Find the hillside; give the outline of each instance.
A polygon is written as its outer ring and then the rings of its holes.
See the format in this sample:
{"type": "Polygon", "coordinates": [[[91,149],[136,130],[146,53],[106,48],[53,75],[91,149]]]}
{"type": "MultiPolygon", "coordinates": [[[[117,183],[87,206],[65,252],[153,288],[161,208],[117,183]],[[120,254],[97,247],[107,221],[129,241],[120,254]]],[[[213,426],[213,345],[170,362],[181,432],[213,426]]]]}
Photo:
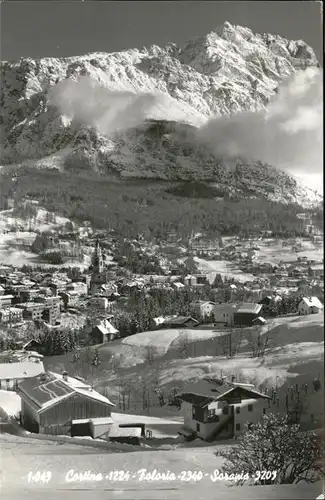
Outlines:
{"type": "MultiPolygon", "coordinates": [[[[250,124],[252,112],[264,124],[263,112],[277,95],[282,84],[302,70],[307,76],[308,84],[313,85],[314,73],[319,66],[313,50],[301,41],[290,41],[275,35],[254,33],[249,29],[226,23],[221,27],[201,38],[192,39],[183,48],[171,44],[161,48],[156,46],[113,53],[94,53],[81,56],[57,59],[49,58],[38,60],[23,58],[15,62],[3,62],[1,66],[1,101],[0,122],[3,141],[2,164],[17,167],[21,164],[41,168],[54,168],[69,173],[96,172],[128,179],[132,177],[168,180],[202,180],[215,183],[220,192],[229,196],[259,196],[288,203],[305,203],[312,193],[300,186],[292,176],[269,165],[273,155],[260,158],[258,154],[248,157],[254,148],[247,148],[236,142],[236,125],[226,142],[228,122],[213,122],[221,117],[230,117],[239,113],[250,124]],[[218,145],[218,133],[213,132],[215,125],[222,134],[222,140],[218,145]]],[[[254,134],[262,127],[255,125],[254,134]]],[[[278,125],[269,120],[271,126],[278,125]]]]}
{"type": "Polygon", "coordinates": [[[188,330],[184,329],[162,330],[140,333],[118,340],[98,346],[101,362],[100,366],[93,371],[84,361],[82,349],[79,364],[72,363],[73,354],[45,358],[44,363],[47,368],[58,373],[65,370],[74,375],[78,374],[90,380],[94,380],[95,387],[118,404],[120,391],[126,390],[129,395],[128,406],[130,412],[142,413],[142,390],[144,386],[151,389],[151,398],[150,416],[168,417],[179,414],[177,409],[166,404],[162,408],[153,389],[159,387],[167,402],[168,394],[176,387],[179,393],[190,383],[196,383],[207,376],[218,377],[222,374],[229,377],[234,375],[237,381],[244,381],[262,389],[280,386],[280,406],[283,407],[288,389],[291,385],[308,383],[310,388],[307,397],[310,408],[306,415],[307,423],[310,423],[310,413],[314,414],[315,418],[321,418],[322,410],[312,389],[312,381],[314,377],[322,378],[324,363],[323,358],[324,350],[323,333],[324,315],[322,313],[306,317],[279,317],[265,326],[261,332],[263,340],[268,336],[268,349],[264,358],[252,357],[252,340],[258,333],[250,328],[232,330],[232,344],[238,346],[238,354],[231,359],[222,353],[229,340],[229,330],[222,329],[188,330]]]}

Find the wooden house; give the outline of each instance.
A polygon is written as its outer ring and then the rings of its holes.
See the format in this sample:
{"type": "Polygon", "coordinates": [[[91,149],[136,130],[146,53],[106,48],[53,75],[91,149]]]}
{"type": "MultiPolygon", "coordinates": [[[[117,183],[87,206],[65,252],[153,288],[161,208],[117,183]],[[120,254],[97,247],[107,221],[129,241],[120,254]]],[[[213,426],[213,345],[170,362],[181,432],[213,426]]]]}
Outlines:
{"type": "Polygon", "coordinates": [[[61,379],[51,373],[43,373],[39,376],[25,381],[19,384],[17,391],[21,398],[21,423],[24,428],[31,432],[56,435],[71,435],[72,426],[72,422],[77,420],[94,418],[107,417],[111,417],[111,410],[114,405],[105,397],[92,389],[91,387],[81,383],[79,385],[70,383],[65,373],[61,379]]]}

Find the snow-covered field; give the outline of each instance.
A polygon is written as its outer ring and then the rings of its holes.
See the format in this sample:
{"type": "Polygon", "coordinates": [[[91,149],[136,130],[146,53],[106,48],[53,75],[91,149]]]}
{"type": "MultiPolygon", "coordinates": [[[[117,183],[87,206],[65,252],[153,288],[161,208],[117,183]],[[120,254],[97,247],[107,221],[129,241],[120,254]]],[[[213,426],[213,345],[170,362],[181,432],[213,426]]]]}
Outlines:
{"type": "Polygon", "coordinates": [[[131,345],[141,347],[151,347],[158,353],[162,355],[168,351],[169,347],[179,341],[180,343],[184,340],[189,343],[212,338],[222,335],[225,332],[210,330],[190,329],[184,328],[186,329],[164,329],[139,333],[125,338],[122,341],[123,344],[131,345]]]}
{"type": "Polygon", "coordinates": [[[296,244],[301,244],[301,251],[297,252],[293,252],[292,245],[288,246],[283,246],[284,240],[264,239],[257,242],[260,250],[256,252],[256,260],[261,261],[268,262],[275,265],[279,264],[282,260],[284,262],[296,260],[300,257],[307,257],[307,260],[323,261],[322,260],[324,256],[323,241],[315,242],[305,239],[298,238],[295,240],[296,244]]]}
{"type": "Polygon", "coordinates": [[[234,277],[236,279],[241,282],[254,281],[252,280],[257,279],[250,273],[245,273],[236,267],[236,266],[233,262],[225,260],[207,260],[196,257],[194,259],[197,263],[200,271],[206,273],[216,273],[220,274],[223,278],[227,277],[228,278],[234,277]]]}
{"type": "MultiPolygon", "coordinates": [[[[44,231],[53,230],[57,230],[70,221],[67,218],[55,215],[55,222],[49,222],[48,219],[49,212],[42,208],[38,208],[37,215],[34,217],[32,222],[26,221],[25,219],[14,214],[12,209],[4,211],[0,211],[0,262],[4,265],[11,265],[15,266],[30,265],[36,264],[45,267],[51,267],[50,265],[40,262],[38,255],[31,251],[31,246],[37,234],[44,231]],[[17,230],[12,229],[17,228],[17,230]]],[[[71,263],[73,266],[82,268],[89,264],[88,261],[84,263],[71,263]]],[[[63,265],[69,265],[69,261],[63,265]]],[[[63,266],[57,266],[58,268],[63,266]]]]}
{"type": "Polygon", "coordinates": [[[18,414],[16,413],[19,413],[21,409],[21,398],[14,392],[10,391],[0,390],[0,406],[5,412],[8,416],[14,416],[18,414]]]}
{"type": "Polygon", "coordinates": [[[196,500],[201,497],[210,500],[260,499],[295,498],[306,499],[316,498],[321,491],[321,484],[311,485],[300,484],[294,485],[260,487],[256,486],[230,487],[229,481],[213,481],[214,471],[222,466],[223,459],[214,455],[215,448],[192,448],[152,451],[136,451],[129,453],[109,453],[105,450],[96,449],[68,444],[21,438],[4,434],[0,438],[2,461],[5,465],[2,474],[2,491],[4,498],[12,500],[23,500],[27,498],[52,500],[57,499],[69,500],[76,490],[78,499],[83,500],[123,499],[142,500],[196,500]],[[141,468],[151,473],[155,468],[158,473],[172,473],[176,476],[174,480],[139,480],[141,468]],[[88,471],[94,474],[102,474],[102,480],[94,481],[70,481],[72,470],[77,473],[88,471]],[[47,483],[38,482],[28,483],[27,476],[31,470],[50,471],[50,479],[47,483]],[[130,471],[129,481],[111,482],[106,477],[111,470],[130,471]],[[197,482],[181,480],[180,475],[185,470],[194,471],[202,471],[203,479],[197,482]]]}

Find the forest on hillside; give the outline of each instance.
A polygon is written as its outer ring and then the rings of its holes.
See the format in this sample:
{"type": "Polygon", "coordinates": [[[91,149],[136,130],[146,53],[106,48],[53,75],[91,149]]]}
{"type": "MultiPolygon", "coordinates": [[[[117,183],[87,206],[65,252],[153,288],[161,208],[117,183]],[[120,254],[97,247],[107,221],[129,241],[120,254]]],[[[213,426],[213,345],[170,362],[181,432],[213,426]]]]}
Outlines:
{"type": "Polygon", "coordinates": [[[209,234],[236,235],[246,237],[250,235],[259,235],[264,231],[271,231],[275,237],[294,237],[303,236],[305,232],[303,221],[297,218],[297,214],[303,210],[297,205],[286,205],[261,198],[248,197],[240,199],[224,198],[218,201],[214,198],[215,192],[210,198],[208,188],[200,197],[200,186],[190,187],[188,197],[175,188],[176,184],[167,181],[131,180],[110,179],[94,175],[86,176],[60,173],[56,171],[41,171],[30,169],[19,172],[14,183],[11,175],[2,175],[0,186],[0,198],[13,197],[17,205],[27,198],[38,200],[42,207],[78,222],[89,221],[96,229],[111,229],[126,237],[136,237],[140,234],[145,234],[150,238],[162,238],[170,231],[177,231],[181,237],[186,236],[193,231],[204,231],[209,234]]]}

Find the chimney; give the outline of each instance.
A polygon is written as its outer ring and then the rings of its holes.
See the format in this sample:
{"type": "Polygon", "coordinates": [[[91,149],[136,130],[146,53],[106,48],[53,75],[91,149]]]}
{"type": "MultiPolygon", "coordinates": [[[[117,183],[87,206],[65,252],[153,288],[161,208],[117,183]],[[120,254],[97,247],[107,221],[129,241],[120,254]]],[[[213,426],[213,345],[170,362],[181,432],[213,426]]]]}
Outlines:
{"type": "Polygon", "coordinates": [[[62,376],[63,380],[67,382],[68,380],[68,374],[65,370],[62,374],[62,376]]]}

